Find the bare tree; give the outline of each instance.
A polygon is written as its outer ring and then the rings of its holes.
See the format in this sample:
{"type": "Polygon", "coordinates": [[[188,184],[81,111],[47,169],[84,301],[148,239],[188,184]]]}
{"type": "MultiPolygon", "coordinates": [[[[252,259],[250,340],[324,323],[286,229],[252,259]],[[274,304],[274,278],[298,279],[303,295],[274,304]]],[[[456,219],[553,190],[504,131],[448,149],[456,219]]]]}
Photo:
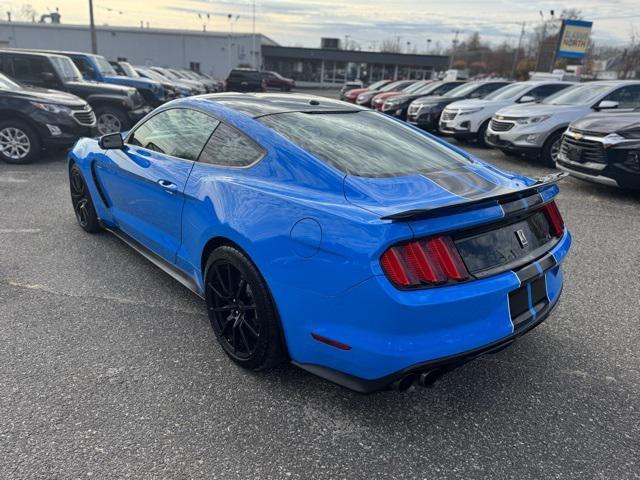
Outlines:
{"type": "Polygon", "coordinates": [[[393,53],[401,53],[401,48],[399,42],[394,38],[387,38],[382,41],[380,47],[380,52],[393,53]]]}
{"type": "Polygon", "coordinates": [[[619,67],[617,68],[618,72],[618,78],[623,79],[635,77],[640,69],[640,36],[635,29],[630,32],[630,41],[628,46],[624,49],[619,67]]]}
{"type": "Polygon", "coordinates": [[[19,21],[36,21],[38,14],[31,4],[21,4],[23,5],[10,7],[8,13],[10,13],[12,20],[19,21]]]}

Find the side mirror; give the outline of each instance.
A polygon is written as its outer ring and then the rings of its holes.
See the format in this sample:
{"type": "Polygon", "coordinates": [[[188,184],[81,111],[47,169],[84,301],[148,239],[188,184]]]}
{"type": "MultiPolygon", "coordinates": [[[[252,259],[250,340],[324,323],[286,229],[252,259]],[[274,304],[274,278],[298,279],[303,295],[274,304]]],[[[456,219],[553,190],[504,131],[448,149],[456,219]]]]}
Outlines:
{"type": "Polygon", "coordinates": [[[120,133],[112,133],[101,136],[98,142],[100,148],[104,150],[120,150],[124,149],[124,141],[120,133]]]}
{"type": "Polygon", "coordinates": [[[615,101],[608,100],[604,100],[600,102],[599,103],[596,107],[597,110],[614,109],[618,108],[619,106],[619,102],[615,101]]]}
{"type": "Polygon", "coordinates": [[[56,77],[52,72],[42,72],[41,74],[41,78],[46,85],[53,85],[57,84],[56,77]]]}
{"type": "Polygon", "coordinates": [[[519,101],[519,103],[528,103],[535,102],[536,100],[536,98],[532,96],[528,95],[524,95],[526,96],[521,97],[519,101]]]}

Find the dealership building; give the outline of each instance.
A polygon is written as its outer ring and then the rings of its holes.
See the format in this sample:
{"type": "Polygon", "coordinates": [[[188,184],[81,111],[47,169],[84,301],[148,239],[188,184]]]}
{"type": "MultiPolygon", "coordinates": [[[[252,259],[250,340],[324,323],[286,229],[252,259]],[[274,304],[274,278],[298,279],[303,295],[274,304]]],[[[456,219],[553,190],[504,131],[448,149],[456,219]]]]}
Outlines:
{"type": "MultiPolygon", "coordinates": [[[[338,44],[321,48],[302,48],[281,46],[267,36],[260,34],[213,32],[132,27],[96,26],[98,53],[110,60],[126,60],[133,64],[183,68],[198,70],[218,78],[225,78],[231,68],[238,66],[256,66],[268,70],[275,70],[288,77],[294,78],[300,86],[331,86],[341,84],[347,79],[360,78],[367,81],[374,81],[385,78],[398,79],[414,79],[431,78],[433,73],[446,70],[449,60],[447,56],[388,53],[340,49],[338,44]]],[[[0,26],[0,48],[26,48],[91,52],[91,38],[88,26],[51,23],[8,22],[1,21],[0,26]]]]}

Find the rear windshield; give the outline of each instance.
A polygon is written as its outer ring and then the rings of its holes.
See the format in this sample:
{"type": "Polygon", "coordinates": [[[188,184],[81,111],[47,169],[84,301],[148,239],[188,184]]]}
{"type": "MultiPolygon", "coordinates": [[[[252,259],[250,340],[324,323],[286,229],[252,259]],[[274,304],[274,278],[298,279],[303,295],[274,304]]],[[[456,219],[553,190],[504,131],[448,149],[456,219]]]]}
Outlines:
{"type": "Polygon", "coordinates": [[[232,78],[238,78],[259,81],[261,81],[262,78],[260,72],[254,71],[234,71],[232,70],[230,74],[231,79],[232,78]]]}
{"type": "Polygon", "coordinates": [[[465,157],[433,140],[426,135],[381,114],[367,111],[342,113],[305,113],[297,112],[268,115],[257,119],[316,157],[327,162],[346,174],[365,177],[381,177],[409,175],[455,168],[470,163],[465,157]]]}

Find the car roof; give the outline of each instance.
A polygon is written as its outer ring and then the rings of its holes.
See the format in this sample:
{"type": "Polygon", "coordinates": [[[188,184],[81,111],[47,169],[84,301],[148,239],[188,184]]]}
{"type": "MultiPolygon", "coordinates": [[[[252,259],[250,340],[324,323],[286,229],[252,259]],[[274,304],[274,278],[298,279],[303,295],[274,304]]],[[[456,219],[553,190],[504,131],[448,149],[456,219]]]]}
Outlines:
{"type": "Polygon", "coordinates": [[[255,118],[267,115],[289,112],[321,113],[325,112],[356,112],[368,109],[355,105],[340,101],[318,96],[310,95],[278,93],[231,93],[204,94],[196,98],[220,104],[225,107],[241,112],[255,118]]]}
{"type": "Polygon", "coordinates": [[[579,85],[600,85],[612,86],[635,85],[640,85],[640,80],[605,80],[603,81],[596,81],[580,83],[579,85]]]}
{"type": "Polygon", "coordinates": [[[560,80],[549,79],[547,80],[530,80],[515,82],[513,82],[519,84],[538,85],[557,84],[570,85],[574,85],[578,83],[576,82],[560,80]]]}
{"type": "Polygon", "coordinates": [[[69,58],[65,55],[61,54],[50,53],[46,53],[41,51],[33,51],[22,49],[0,49],[0,52],[7,53],[19,54],[24,55],[28,55],[44,57],[67,58],[69,58]]]}

